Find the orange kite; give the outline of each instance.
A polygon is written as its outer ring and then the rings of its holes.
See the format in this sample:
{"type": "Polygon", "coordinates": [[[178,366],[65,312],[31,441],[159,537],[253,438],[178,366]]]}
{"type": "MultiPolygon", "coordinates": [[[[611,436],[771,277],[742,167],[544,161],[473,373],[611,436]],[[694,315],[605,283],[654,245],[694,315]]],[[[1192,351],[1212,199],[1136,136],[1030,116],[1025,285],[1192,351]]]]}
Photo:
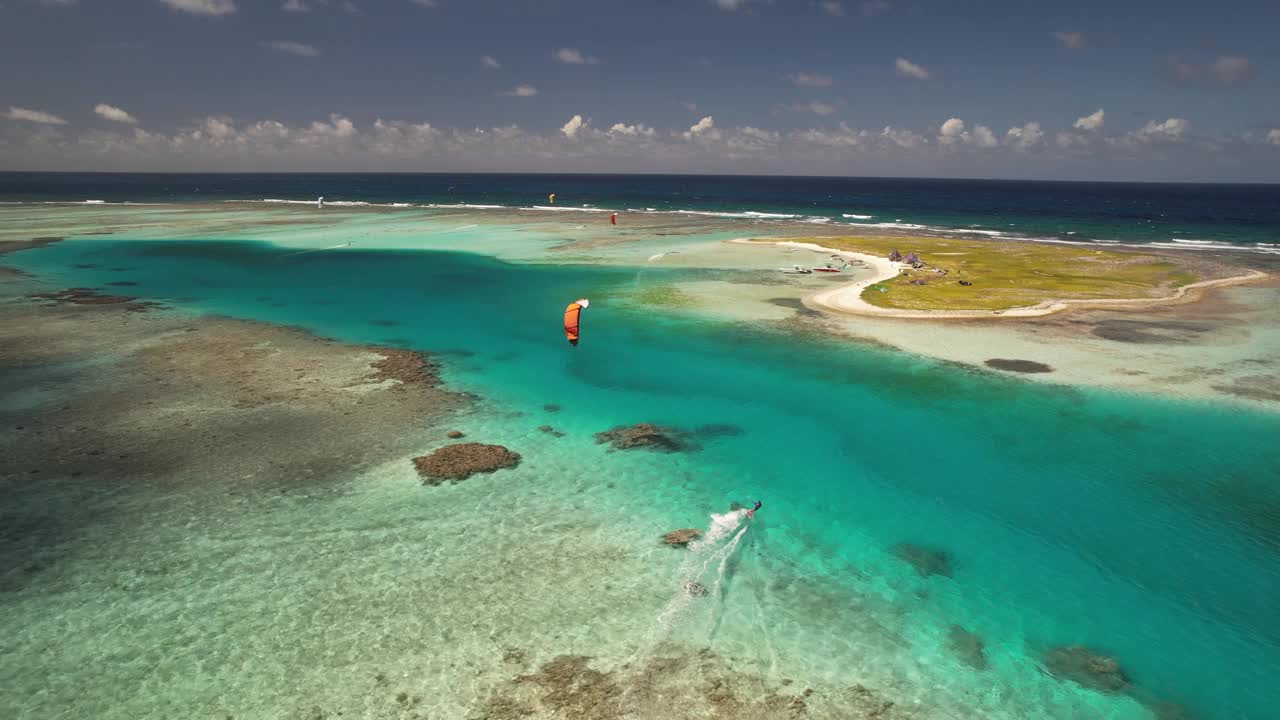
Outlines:
{"type": "Polygon", "coordinates": [[[579,339],[579,318],[581,311],[589,306],[589,300],[584,298],[573,301],[566,307],[564,315],[564,327],[566,338],[572,346],[577,346],[579,339]]]}

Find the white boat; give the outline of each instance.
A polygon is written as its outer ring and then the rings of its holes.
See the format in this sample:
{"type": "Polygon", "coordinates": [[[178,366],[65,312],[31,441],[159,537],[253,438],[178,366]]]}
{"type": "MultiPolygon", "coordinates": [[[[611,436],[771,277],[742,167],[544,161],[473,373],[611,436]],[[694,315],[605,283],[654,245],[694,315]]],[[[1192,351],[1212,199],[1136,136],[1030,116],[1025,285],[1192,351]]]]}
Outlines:
{"type": "Polygon", "coordinates": [[[836,266],[830,263],[828,263],[823,266],[815,266],[812,270],[813,272],[828,273],[839,273],[843,271],[842,268],[836,266]]]}
{"type": "Polygon", "coordinates": [[[814,271],[809,268],[798,265],[794,265],[789,268],[779,268],[780,271],[787,274],[810,274],[814,271]]]}

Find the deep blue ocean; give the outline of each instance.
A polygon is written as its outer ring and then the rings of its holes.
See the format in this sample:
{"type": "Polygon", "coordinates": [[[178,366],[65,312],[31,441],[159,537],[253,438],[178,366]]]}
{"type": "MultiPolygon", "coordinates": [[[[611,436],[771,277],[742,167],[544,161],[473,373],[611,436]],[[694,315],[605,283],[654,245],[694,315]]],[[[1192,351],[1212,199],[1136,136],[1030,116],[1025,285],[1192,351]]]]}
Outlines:
{"type": "Polygon", "coordinates": [[[311,201],[322,195],[329,202],[498,205],[512,207],[545,206],[554,192],[556,206],[604,208],[625,211],[728,213],[763,219],[823,218],[857,228],[917,231],[965,231],[1003,237],[1153,243],[1209,248],[1223,244],[1280,253],[1280,185],[1174,184],[807,177],[541,174],[128,174],[101,173],[0,173],[0,202],[214,202],[265,199],[311,201]]]}

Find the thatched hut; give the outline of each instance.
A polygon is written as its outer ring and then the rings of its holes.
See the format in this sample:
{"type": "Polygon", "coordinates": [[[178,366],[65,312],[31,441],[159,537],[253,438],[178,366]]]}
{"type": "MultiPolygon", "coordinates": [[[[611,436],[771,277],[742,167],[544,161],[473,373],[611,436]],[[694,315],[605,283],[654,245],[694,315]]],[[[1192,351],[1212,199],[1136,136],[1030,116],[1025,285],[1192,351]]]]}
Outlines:
{"type": "Polygon", "coordinates": [[[903,256],[900,254],[898,250],[895,249],[889,254],[888,259],[893,262],[899,262],[903,260],[903,256]]]}

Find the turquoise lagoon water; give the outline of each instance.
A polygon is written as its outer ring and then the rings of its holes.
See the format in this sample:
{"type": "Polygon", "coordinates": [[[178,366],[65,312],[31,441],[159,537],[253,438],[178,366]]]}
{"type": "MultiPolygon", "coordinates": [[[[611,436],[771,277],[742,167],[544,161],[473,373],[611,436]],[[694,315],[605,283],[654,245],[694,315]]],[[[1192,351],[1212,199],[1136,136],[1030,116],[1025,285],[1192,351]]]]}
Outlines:
{"type": "Polygon", "coordinates": [[[138,555],[180,550],[202,559],[145,595],[86,599],[71,578],[33,581],[6,601],[16,634],[0,667],[7,686],[32,692],[4,701],[7,716],[159,717],[189,706],[284,718],[283,706],[363,691],[375,667],[436,676],[440,717],[459,717],[482,689],[495,640],[528,647],[540,659],[572,650],[615,666],[663,641],[717,650],[746,669],[779,678],[878,687],[929,717],[1149,718],[1145,702],[1173,701],[1198,718],[1268,718],[1280,707],[1280,508],[1279,416],[1258,411],[1023,382],[759,324],[716,321],[636,305],[628,297],[647,281],[695,279],[700,271],[507,263],[467,252],[354,250],[301,254],[254,242],[67,241],[11,256],[12,263],[66,286],[135,280],[130,292],[185,308],[305,327],[342,340],[400,345],[439,353],[449,385],[479,393],[482,403],[460,423],[474,439],[504,443],[526,456],[520,468],[441,488],[418,487],[406,462],[348,483],[342,496],[297,506],[245,498],[160,496],[140,502],[105,529],[87,575],[128,574],[138,555]],[[729,554],[696,575],[719,590],[668,625],[658,619],[679,600],[689,568],[653,540],[666,529],[709,526],[711,514],[759,497],[765,506],[729,554]],[[1081,643],[1117,657],[1135,682],[1132,696],[1107,696],[1047,677],[1038,662],[1048,647],[1081,643]],[[705,432],[695,453],[607,453],[591,433],[642,420],[685,428],[732,425],[736,432],[705,432]],[[889,551],[902,541],[947,551],[954,577],[922,577],[889,551]],[[991,666],[983,672],[964,667],[945,647],[952,623],[983,636],[991,666]],[[565,302],[589,296],[581,347],[568,349],[557,325],[565,302]],[[52,636],[65,646],[57,656],[25,661],[52,636]],[[296,535],[334,552],[302,552],[289,541],[296,535]],[[176,637],[188,654],[156,652],[176,637]],[[545,422],[566,433],[557,439],[536,430],[545,422]]]}

